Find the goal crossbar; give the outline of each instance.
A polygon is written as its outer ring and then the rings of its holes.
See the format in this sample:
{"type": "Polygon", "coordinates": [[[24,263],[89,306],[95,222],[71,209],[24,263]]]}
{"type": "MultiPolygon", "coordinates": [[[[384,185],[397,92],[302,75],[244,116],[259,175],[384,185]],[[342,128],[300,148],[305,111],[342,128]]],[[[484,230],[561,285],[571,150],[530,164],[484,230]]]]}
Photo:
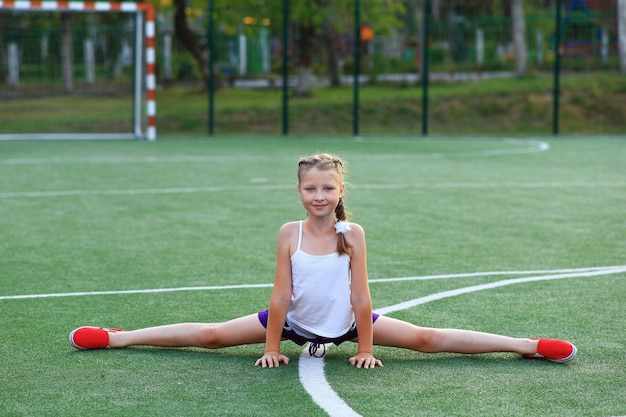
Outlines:
{"type": "Polygon", "coordinates": [[[129,3],[98,1],[49,1],[27,0],[0,0],[0,10],[30,11],[37,12],[112,12],[133,13],[137,16],[137,27],[145,30],[145,45],[143,36],[136,36],[135,47],[137,51],[145,51],[145,62],[140,53],[135,54],[134,109],[134,121],[133,132],[128,134],[120,133],[60,134],[39,133],[29,134],[0,134],[0,140],[32,139],[144,139],[152,141],[156,139],[156,126],[155,122],[156,110],[155,92],[156,88],[155,61],[156,63],[155,42],[156,31],[155,22],[155,14],[153,5],[148,3],[129,3]],[[144,78],[146,87],[145,122],[145,132],[143,128],[141,101],[143,90],[142,86],[144,78]]]}

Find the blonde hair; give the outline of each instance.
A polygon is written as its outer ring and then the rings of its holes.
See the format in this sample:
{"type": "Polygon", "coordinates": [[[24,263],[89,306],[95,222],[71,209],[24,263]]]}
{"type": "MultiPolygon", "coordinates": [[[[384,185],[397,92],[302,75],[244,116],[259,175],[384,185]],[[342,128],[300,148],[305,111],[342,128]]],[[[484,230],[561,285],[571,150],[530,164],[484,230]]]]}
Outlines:
{"type": "MultiPolygon", "coordinates": [[[[298,182],[301,183],[303,174],[312,169],[316,169],[324,171],[332,171],[331,173],[338,183],[343,184],[345,172],[345,163],[340,157],[325,153],[319,154],[301,158],[298,164],[298,182]]],[[[346,254],[350,255],[352,247],[346,239],[344,233],[338,233],[337,252],[340,255],[346,254]]],[[[350,213],[346,210],[343,198],[341,196],[335,209],[335,217],[337,221],[347,221],[350,213]]]]}

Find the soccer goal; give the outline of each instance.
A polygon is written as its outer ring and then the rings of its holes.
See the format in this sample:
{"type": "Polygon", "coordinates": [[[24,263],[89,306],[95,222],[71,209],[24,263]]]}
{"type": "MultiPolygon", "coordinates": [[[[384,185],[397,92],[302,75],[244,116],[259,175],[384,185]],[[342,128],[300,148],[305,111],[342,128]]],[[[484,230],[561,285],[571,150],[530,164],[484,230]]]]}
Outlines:
{"type": "Polygon", "coordinates": [[[70,1],[0,0],[0,140],[35,139],[156,139],[155,62],[155,19],[153,6],[145,3],[70,1]]]}

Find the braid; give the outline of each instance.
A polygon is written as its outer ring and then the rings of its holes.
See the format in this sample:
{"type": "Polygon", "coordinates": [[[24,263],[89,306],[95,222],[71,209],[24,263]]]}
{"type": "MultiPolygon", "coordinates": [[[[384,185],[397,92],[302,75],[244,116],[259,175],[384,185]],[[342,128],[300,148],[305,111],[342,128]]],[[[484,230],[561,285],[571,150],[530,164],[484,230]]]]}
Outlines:
{"type": "MultiPolygon", "coordinates": [[[[351,254],[352,247],[346,239],[344,233],[339,233],[338,237],[337,246],[337,251],[339,255],[346,254],[351,254]]],[[[335,214],[337,221],[347,221],[347,213],[344,205],[343,198],[341,197],[335,210],[335,214]]]]}
{"type": "Polygon", "coordinates": [[[335,216],[338,222],[339,221],[347,221],[347,215],[342,197],[340,197],[339,200],[337,207],[335,209],[335,216]]]}

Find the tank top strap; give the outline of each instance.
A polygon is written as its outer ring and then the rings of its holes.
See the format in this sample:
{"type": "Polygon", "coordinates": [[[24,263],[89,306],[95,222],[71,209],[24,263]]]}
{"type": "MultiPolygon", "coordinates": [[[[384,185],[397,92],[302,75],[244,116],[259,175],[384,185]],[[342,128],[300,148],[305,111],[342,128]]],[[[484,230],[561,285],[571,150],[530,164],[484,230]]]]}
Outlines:
{"type": "Polygon", "coordinates": [[[302,239],[303,231],[303,222],[301,219],[299,222],[299,229],[298,242],[296,251],[300,251],[302,239]]]}

